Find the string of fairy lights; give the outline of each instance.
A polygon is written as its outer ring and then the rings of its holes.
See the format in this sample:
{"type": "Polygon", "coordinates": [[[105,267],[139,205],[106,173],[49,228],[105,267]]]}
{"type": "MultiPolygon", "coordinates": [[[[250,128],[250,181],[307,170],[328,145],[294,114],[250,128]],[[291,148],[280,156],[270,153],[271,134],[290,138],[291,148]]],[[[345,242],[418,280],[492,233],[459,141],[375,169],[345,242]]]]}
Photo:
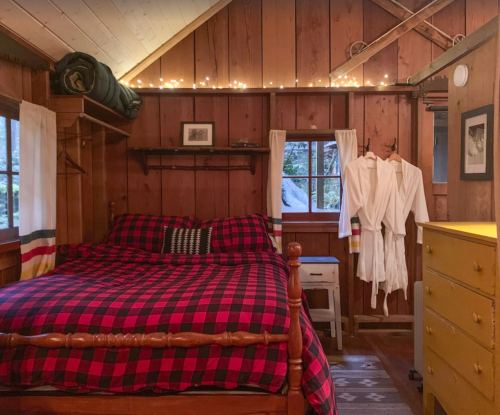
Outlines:
{"type": "MultiPolygon", "coordinates": [[[[363,85],[360,85],[354,76],[343,75],[334,80],[323,82],[320,78],[317,82],[313,82],[308,85],[310,87],[319,87],[324,86],[327,88],[341,88],[345,87],[354,88],[352,87],[358,88],[363,85]]],[[[163,78],[159,78],[159,83],[157,87],[153,83],[149,83],[149,88],[155,88],[162,89],[189,88],[184,83],[182,77],[180,80],[172,79],[169,82],[164,80],[163,78]]],[[[199,81],[198,84],[194,83],[192,85],[192,89],[196,89],[197,87],[219,89],[223,89],[223,86],[212,84],[210,78],[206,77],[203,81],[199,81]]],[[[383,80],[373,83],[369,79],[364,82],[364,86],[389,86],[388,81],[389,75],[385,73],[383,80]]],[[[145,84],[138,78],[134,84],[121,80],[121,83],[132,88],[137,88],[141,89],[145,84]]],[[[235,89],[245,89],[248,87],[245,83],[234,80],[233,83],[229,83],[227,87],[235,89]]],[[[272,81],[269,84],[269,88],[276,88],[272,81]]],[[[295,81],[295,86],[298,86],[298,78],[295,81]]],[[[279,88],[283,89],[284,85],[280,85],[279,88]]],[[[265,84],[263,88],[267,87],[265,84]]]]}

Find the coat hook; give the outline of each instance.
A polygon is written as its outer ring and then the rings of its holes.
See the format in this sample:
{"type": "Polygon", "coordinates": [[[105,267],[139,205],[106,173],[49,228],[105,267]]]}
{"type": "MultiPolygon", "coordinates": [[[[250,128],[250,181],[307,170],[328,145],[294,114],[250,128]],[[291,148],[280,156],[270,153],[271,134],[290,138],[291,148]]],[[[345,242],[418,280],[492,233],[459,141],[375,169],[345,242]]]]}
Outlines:
{"type": "Polygon", "coordinates": [[[365,148],[367,153],[368,152],[370,151],[370,138],[368,138],[368,143],[365,148]]]}
{"type": "Polygon", "coordinates": [[[398,139],[394,138],[394,142],[392,146],[391,147],[392,152],[396,152],[397,148],[397,143],[396,145],[397,140],[398,139]]]}

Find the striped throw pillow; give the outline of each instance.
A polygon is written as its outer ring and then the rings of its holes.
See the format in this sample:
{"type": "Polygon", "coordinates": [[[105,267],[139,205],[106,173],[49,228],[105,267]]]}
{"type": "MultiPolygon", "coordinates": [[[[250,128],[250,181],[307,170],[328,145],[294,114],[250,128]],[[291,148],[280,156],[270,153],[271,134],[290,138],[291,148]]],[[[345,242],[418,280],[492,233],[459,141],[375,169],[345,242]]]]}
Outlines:
{"type": "Polygon", "coordinates": [[[164,236],[163,240],[162,253],[193,254],[207,254],[211,253],[211,245],[212,227],[201,229],[174,228],[164,227],[164,236]]]}

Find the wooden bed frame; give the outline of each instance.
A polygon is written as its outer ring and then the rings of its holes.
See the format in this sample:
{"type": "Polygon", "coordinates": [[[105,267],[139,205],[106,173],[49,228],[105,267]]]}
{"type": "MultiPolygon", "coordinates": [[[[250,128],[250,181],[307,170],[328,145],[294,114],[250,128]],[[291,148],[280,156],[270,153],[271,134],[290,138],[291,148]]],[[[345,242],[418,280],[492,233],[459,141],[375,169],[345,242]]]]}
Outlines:
{"type": "Polygon", "coordinates": [[[33,414],[70,415],[89,415],[93,414],[118,415],[154,415],[158,414],[193,415],[219,414],[230,415],[303,415],[305,404],[301,386],[302,378],[302,337],[299,319],[302,289],[298,270],[301,264],[299,260],[302,250],[300,244],[293,242],[288,245],[287,251],[289,258],[290,276],[288,282],[288,305],[290,309],[290,326],[288,335],[256,334],[245,332],[224,333],[213,335],[189,332],[184,333],[120,334],[97,334],[81,333],[69,334],[51,333],[33,336],[25,336],[14,333],[0,333],[0,348],[14,348],[18,346],[29,345],[52,348],[143,347],[163,348],[168,347],[194,347],[213,344],[225,346],[244,347],[249,345],[288,342],[288,394],[229,394],[225,393],[161,395],[145,396],[129,394],[125,395],[79,395],[45,396],[14,393],[0,397],[0,412],[5,415],[33,414]]]}

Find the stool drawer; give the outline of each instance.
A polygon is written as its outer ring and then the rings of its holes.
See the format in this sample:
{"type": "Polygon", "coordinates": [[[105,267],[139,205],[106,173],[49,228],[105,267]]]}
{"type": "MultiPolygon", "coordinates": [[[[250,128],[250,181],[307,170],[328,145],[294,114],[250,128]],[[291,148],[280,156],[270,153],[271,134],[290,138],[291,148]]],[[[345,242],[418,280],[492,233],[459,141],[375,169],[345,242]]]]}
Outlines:
{"type": "Polygon", "coordinates": [[[338,281],[338,266],[330,264],[302,264],[299,268],[299,274],[301,282],[327,282],[332,283],[338,281]]]}

